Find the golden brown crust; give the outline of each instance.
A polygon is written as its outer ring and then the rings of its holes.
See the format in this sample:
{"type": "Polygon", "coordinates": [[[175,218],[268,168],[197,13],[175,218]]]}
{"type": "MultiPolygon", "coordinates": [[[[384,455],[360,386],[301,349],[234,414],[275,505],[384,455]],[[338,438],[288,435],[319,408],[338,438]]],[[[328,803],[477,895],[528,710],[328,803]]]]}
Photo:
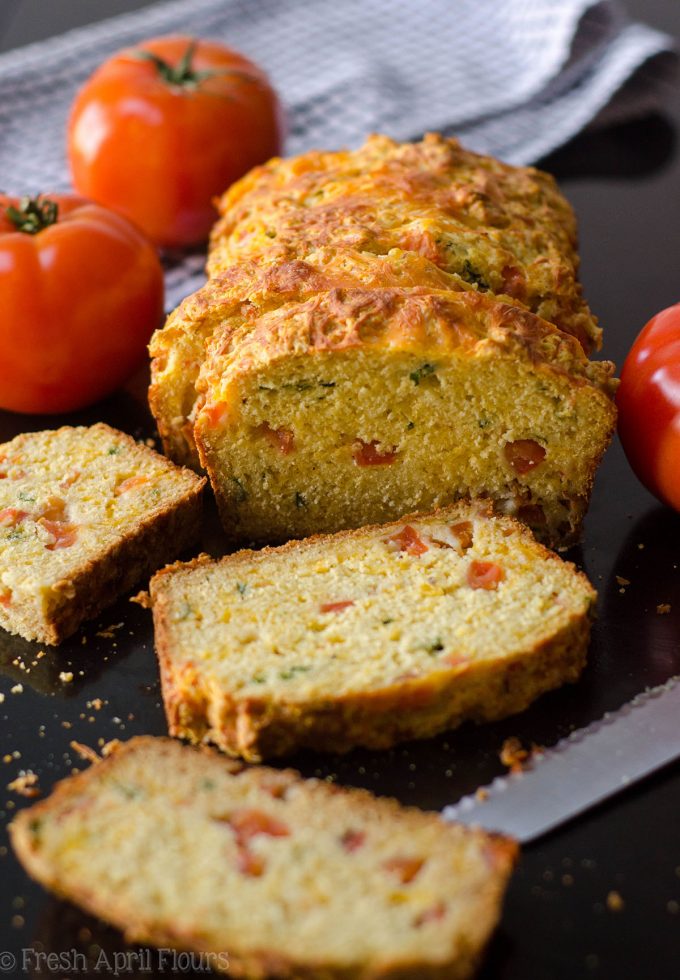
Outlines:
{"type": "Polygon", "coordinates": [[[372,136],[359,151],[313,152],[287,160],[275,159],[251,172],[229,189],[220,202],[221,218],[213,232],[208,284],[183,303],[151,341],[152,375],[150,401],[166,451],[179,462],[198,468],[199,463],[193,440],[193,408],[196,401],[195,383],[208,341],[215,331],[231,336],[252,326],[260,315],[316,293],[353,286],[481,292],[489,300],[534,313],[577,339],[587,354],[601,346],[600,331],[580,292],[574,214],[550,176],[532,168],[517,168],[463,149],[456,140],[429,133],[420,143],[399,144],[383,136],[372,136]]]}
{"type": "Polygon", "coordinates": [[[400,144],[382,136],[371,136],[360,150],[329,153],[315,151],[290,160],[275,159],[247,175],[224,195],[219,207],[221,218],[213,231],[209,269],[212,275],[237,261],[276,249],[280,256],[300,249],[300,243],[338,244],[364,251],[386,252],[395,247],[419,253],[439,267],[499,293],[510,293],[534,312],[577,337],[588,351],[600,345],[600,332],[582,297],[577,278],[576,227],[572,210],[550,176],[533,168],[514,167],[461,148],[456,140],[429,133],[421,142],[400,144]]]}

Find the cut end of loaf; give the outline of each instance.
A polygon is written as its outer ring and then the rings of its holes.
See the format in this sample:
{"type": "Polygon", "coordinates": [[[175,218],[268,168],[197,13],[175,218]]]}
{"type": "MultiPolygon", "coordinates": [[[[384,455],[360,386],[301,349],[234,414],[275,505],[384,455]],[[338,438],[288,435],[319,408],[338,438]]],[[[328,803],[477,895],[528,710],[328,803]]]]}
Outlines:
{"type": "Polygon", "coordinates": [[[405,512],[439,507],[462,497],[487,497],[501,510],[523,519],[546,544],[563,547],[578,540],[596,468],[613,431],[615,412],[608,388],[609,375],[605,367],[593,381],[589,365],[573,341],[567,342],[547,324],[501,320],[478,296],[353,290],[341,297],[327,296],[271,313],[226,356],[217,351],[204,367],[205,403],[197,415],[195,432],[201,456],[216,493],[225,529],[236,543],[268,543],[394,519],[405,512]]]}

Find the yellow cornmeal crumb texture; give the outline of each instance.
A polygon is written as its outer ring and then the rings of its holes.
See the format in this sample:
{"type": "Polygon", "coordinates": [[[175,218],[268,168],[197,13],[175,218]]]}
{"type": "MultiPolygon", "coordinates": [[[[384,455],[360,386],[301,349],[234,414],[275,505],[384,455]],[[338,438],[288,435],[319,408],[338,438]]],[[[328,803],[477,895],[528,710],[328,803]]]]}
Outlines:
{"type": "Polygon", "coordinates": [[[11,632],[46,643],[56,643],[75,630],[84,617],[94,615],[133,585],[135,580],[181,552],[198,530],[203,481],[187,470],[183,470],[126,435],[103,424],[87,427],[70,427],[21,435],[0,447],[0,625],[11,632]],[[170,529],[177,537],[163,538],[170,529]]]}
{"type": "Polygon", "coordinates": [[[309,154],[256,168],[223,196],[208,265],[213,279],[178,308],[151,341],[152,381],[149,398],[167,453],[178,462],[207,471],[216,492],[225,529],[235,543],[266,542],[391,519],[411,509],[441,506],[461,496],[487,496],[528,523],[547,544],[565,546],[578,540],[596,469],[615,423],[613,364],[589,362],[588,355],[600,346],[600,332],[580,292],[574,216],[551,177],[532,168],[516,168],[465,150],[455,141],[431,134],[417,144],[400,144],[376,135],[357,151],[309,154]]]}
{"type": "Polygon", "coordinates": [[[323,294],[263,315],[257,326],[232,344],[216,334],[200,375],[206,401],[196,415],[194,431],[203,463],[215,490],[226,532],[237,542],[270,542],[390,520],[410,510],[427,510],[463,497],[491,497],[502,511],[518,515],[550,545],[566,545],[578,539],[597,463],[609,440],[615,419],[609,365],[588,362],[576,340],[530,314],[508,310],[474,291],[459,292],[350,289],[323,294]]]}
{"type": "Polygon", "coordinates": [[[219,745],[225,751],[254,761],[305,746],[341,752],[357,745],[385,748],[403,739],[430,736],[468,719],[490,720],[524,709],[538,694],[577,678],[584,664],[595,593],[584,575],[536,542],[529,531],[511,518],[492,517],[482,505],[458,505],[425,517],[406,518],[394,524],[292,543],[280,548],[241,552],[221,560],[177,564],[156,574],[150,587],[164,698],[171,734],[219,745]]]}
{"type": "Polygon", "coordinates": [[[500,836],[443,822],[440,818],[358,790],[346,790],[284,770],[241,767],[220,756],[165,739],[144,737],[123,744],[107,759],[60,784],[50,798],[22,812],[10,827],[14,847],[27,870],[44,885],[123,930],[127,940],[214,954],[214,966],[246,978],[303,976],[319,980],[464,979],[472,975],[499,917],[502,899],[516,854],[516,844],[500,836]]]}

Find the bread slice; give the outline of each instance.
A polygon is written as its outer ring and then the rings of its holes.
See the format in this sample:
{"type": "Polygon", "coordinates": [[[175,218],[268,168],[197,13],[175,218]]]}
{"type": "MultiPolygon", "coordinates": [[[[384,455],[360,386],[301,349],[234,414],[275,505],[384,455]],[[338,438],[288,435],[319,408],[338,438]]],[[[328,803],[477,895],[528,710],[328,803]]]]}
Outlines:
{"type": "Polygon", "coordinates": [[[492,720],[522,710],[541,693],[578,678],[584,664],[595,593],[585,576],[535,542],[529,530],[510,518],[492,517],[482,504],[460,504],[424,517],[411,516],[393,524],[290,543],[280,548],[240,552],[217,561],[203,560],[168,567],[153,577],[150,588],[163,694],[170,733],[198,742],[213,742],[228,753],[256,761],[305,747],[338,752],[360,745],[383,749],[405,739],[428,737],[467,720],[492,720]]]}
{"type": "Polygon", "coordinates": [[[216,332],[200,375],[205,401],[195,415],[194,436],[217,498],[225,530],[235,543],[270,543],[396,519],[404,513],[445,505],[461,497],[487,497],[527,522],[547,545],[565,546],[578,540],[595,472],[615,425],[613,365],[588,361],[576,340],[538,317],[476,291],[409,290],[397,287],[357,288],[332,290],[260,315],[256,325],[238,335],[216,332]]]}
{"type": "MultiPolygon", "coordinates": [[[[217,332],[223,349],[228,338],[237,338],[256,324],[260,316],[292,302],[300,302],[322,292],[356,286],[375,288],[393,286],[410,289],[438,289],[468,292],[477,288],[458,276],[446,273],[420,254],[393,249],[386,256],[333,245],[305,248],[301,242],[298,254],[291,257],[289,250],[272,248],[256,259],[244,260],[212,278],[199,290],[185,299],[150,340],[151,380],[148,399],[166,452],[175,462],[201,469],[193,431],[195,414],[203,400],[197,388],[200,370],[210,341],[217,332]]],[[[520,301],[507,296],[501,298],[514,305],[523,306],[520,301]]]]}
{"type": "Polygon", "coordinates": [[[201,496],[205,481],[188,470],[182,470],[146,446],[102,423],[89,427],[69,427],[20,435],[0,447],[0,627],[29,639],[55,645],[75,631],[84,619],[91,617],[161,565],[177,556],[198,534],[201,515],[201,496]]]}
{"type": "Polygon", "coordinates": [[[499,917],[501,902],[517,851],[513,841],[444,822],[440,818],[358,790],[343,789],[317,780],[304,780],[292,771],[242,767],[214,753],[197,750],[168,739],[144,737],[131,740],[102,762],[60,783],[48,799],[20,813],[9,827],[13,845],[26,870],[42,884],[123,930],[128,940],[204,953],[201,962],[239,977],[339,980],[469,978],[499,917]]]}
{"type": "Polygon", "coordinates": [[[508,294],[530,310],[578,339],[587,354],[601,347],[601,332],[582,295],[579,282],[576,223],[573,211],[550,175],[531,167],[517,167],[463,148],[457,140],[430,133],[417,143],[400,143],[382,135],[371,135],[360,149],[335,152],[312,151],[297,157],[270,160],[230,187],[219,204],[220,218],[213,231],[208,267],[211,276],[243,260],[264,258],[272,249],[298,257],[310,245],[334,244],[384,256],[395,248],[421,255],[440,268],[492,295],[508,294]]]}

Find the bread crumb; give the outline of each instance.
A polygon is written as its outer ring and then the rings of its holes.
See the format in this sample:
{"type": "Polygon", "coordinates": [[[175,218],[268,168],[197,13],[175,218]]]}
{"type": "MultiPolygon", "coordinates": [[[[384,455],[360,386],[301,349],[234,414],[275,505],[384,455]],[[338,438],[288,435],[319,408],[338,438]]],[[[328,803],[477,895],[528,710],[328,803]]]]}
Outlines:
{"type": "Polygon", "coordinates": [[[86,702],[88,708],[93,708],[98,711],[103,707],[104,701],[100,698],[96,698],[86,702]]]}
{"type": "Polygon", "coordinates": [[[534,755],[541,754],[543,750],[538,745],[532,745],[530,749],[524,748],[517,737],[511,736],[504,741],[499,756],[501,763],[510,769],[510,773],[518,773],[523,771],[534,755]]]}
{"type": "Polygon", "coordinates": [[[475,796],[478,801],[482,802],[487,799],[489,794],[487,790],[483,787],[479,787],[476,791],[475,796]]]}
{"type": "Polygon", "coordinates": [[[46,656],[46,651],[42,650],[39,650],[36,655],[36,659],[40,660],[46,656]]]}
{"type": "Polygon", "coordinates": [[[623,910],[625,906],[624,901],[619,892],[615,890],[613,890],[608,893],[606,901],[607,908],[611,911],[615,912],[619,912],[623,910]]]}
{"type": "Polygon", "coordinates": [[[616,577],[616,581],[618,585],[623,586],[627,586],[631,584],[630,580],[627,579],[621,576],[617,575],[616,577]]]}
{"type": "Polygon", "coordinates": [[[11,921],[14,928],[22,928],[25,923],[24,917],[18,914],[13,916],[11,921]]]}
{"type": "Polygon", "coordinates": [[[81,758],[94,764],[99,763],[101,760],[100,756],[96,752],[96,751],[80,742],[74,740],[70,742],[70,746],[81,758]]]}
{"type": "Polygon", "coordinates": [[[5,698],[5,694],[0,692],[0,704],[1,704],[4,702],[5,698]]]}
{"type": "Polygon", "coordinates": [[[670,614],[672,608],[670,603],[661,603],[656,606],[656,613],[660,615],[670,614]]]}
{"type": "Polygon", "coordinates": [[[20,683],[16,683],[11,689],[11,693],[14,694],[18,694],[23,692],[23,685],[20,683]]]}
{"type": "Polygon", "coordinates": [[[129,601],[139,605],[143,608],[147,609],[151,608],[151,604],[150,595],[148,591],[142,590],[134,596],[130,597],[129,601]]]}
{"type": "Polygon", "coordinates": [[[124,626],[124,622],[119,622],[121,623],[114,624],[95,633],[96,636],[102,638],[113,638],[116,631],[120,629],[124,626]]]}
{"type": "Polygon", "coordinates": [[[105,758],[114,753],[120,748],[123,743],[118,739],[113,739],[103,744],[101,754],[103,758],[105,758]]]}
{"type": "Polygon", "coordinates": [[[74,675],[72,671],[63,671],[59,673],[59,679],[64,683],[69,683],[73,681],[74,675]]]}
{"type": "Polygon", "coordinates": [[[32,798],[41,795],[41,791],[38,785],[38,778],[36,774],[30,770],[21,774],[15,779],[7,785],[7,789],[18,794],[28,798],[32,798]]]}

